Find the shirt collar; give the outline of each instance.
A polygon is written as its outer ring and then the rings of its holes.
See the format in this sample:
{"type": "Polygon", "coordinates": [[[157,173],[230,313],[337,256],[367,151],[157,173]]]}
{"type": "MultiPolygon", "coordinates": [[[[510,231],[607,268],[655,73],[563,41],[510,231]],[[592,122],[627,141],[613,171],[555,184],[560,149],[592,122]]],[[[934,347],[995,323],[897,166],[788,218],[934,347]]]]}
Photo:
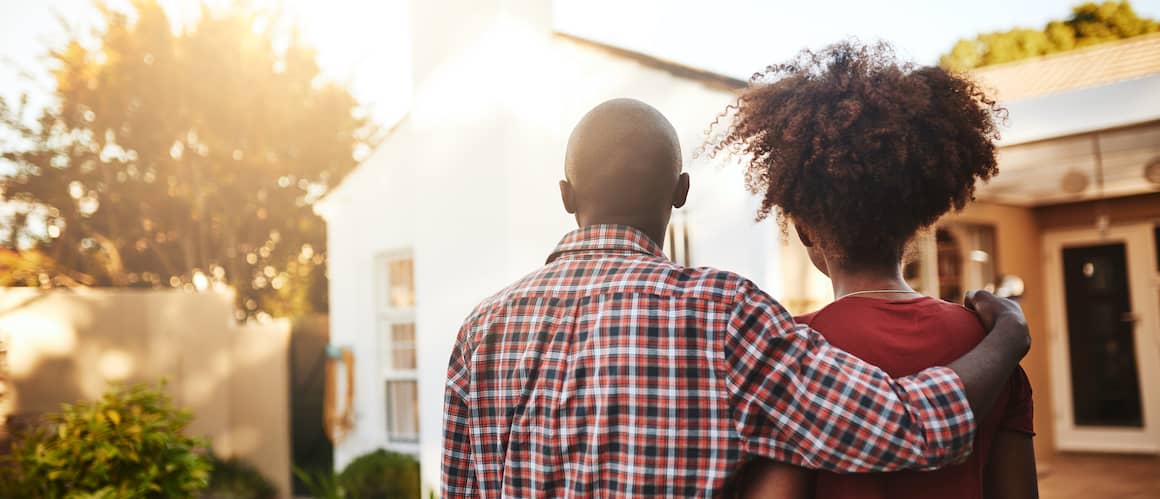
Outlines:
{"type": "Polygon", "coordinates": [[[572,231],[565,235],[547,259],[548,264],[568,253],[587,252],[632,252],[666,258],[661,247],[640,230],[630,226],[609,224],[603,224],[583,227],[572,231]]]}

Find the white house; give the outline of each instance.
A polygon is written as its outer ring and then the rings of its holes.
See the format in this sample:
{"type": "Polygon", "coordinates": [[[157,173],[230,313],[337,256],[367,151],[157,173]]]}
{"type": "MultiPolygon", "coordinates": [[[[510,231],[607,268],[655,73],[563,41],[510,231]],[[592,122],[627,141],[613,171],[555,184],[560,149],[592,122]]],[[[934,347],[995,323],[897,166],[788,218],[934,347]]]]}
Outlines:
{"type": "Polygon", "coordinates": [[[318,212],[327,219],[330,257],[331,343],[355,352],[354,428],[336,446],[336,465],[340,467],[357,455],[380,447],[418,455],[425,488],[438,486],[444,385],[448,356],[463,318],[481,300],[542,264],[556,242],[576,225],[560,206],[557,183],[562,176],[565,142],[573,126],[588,109],[609,98],[640,98],[661,110],[679,130],[693,184],[688,205],[674,219],[669,253],[683,263],[725,268],[749,277],[773,292],[779,291],[777,224],[753,222],[758,202],[744,190],[740,167],[696,161],[692,153],[704,140],[707,127],[745,83],[553,32],[550,0],[428,0],[411,2],[414,94],[411,110],[375,153],[320,203],[318,212]]]}
{"type": "MultiPolygon", "coordinates": [[[[411,51],[415,90],[410,111],[376,152],[317,206],[329,224],[331,343],[354,351],[355,383],[352,430],[336,445],[336,465],[379,447],[418,455],[425,489],[438,485],[446,362],[463,317],[482,299],[542,264],[555,242],[575,225],[557,200],[565,143],[571,128],[588,109],[609,98],[634,97],[650,103],[667,115],[679,131],[694,184],[688,204],[674,219],[667,247],[676,262],[731,269],[756,281],[796,313],[814,309],[831,298],[827,281],[811,267],[795,237],[782,246],[775,223],[753,223],[758,201],[744,191],[740,167],[699,161],[690,154],[705,140],[705,131],[743,82],[552,31],[551,0],[417,0],[410,3],[411,51]]],[[[1036,389],[1039,464],[1049,463],[1056,450],[1160,453],[1160,354],[1154,347],[1160,340],[1160,258],[1160,57],[1160,34],[977,71],[975,76],[994,89],[1011,112],[998,157],[1003,174],[978,192],[981,200],[919,240],[919,258],[905,268],[913,286],[929,294],[955,300],[965,289],[997,285],[1000,275],[1021,276],[1027,287],[1022,299],[1037,346],[1023,363],[1036,389]],[[1071,311],[1095,310],[1064,292],[1063,277],[1104,275],[1088,252],[1110,248],[1120,260],[1105,271],[1128,285],[1091,331],[1117,331],[1116,350],[1081,348],[1092,334],[1067,328],[1071,311]],[[1104,371],[1119,373],[1109,384],[1139,388],[1072,396],[1073,381],[1104,371]],[[1069,343],[1080,352],[1122,352],[1116,356],[1068,357],[1069,343]],[[1060,258],[1075,253],[1082,265],[1069,267],[1060,258]]]]}

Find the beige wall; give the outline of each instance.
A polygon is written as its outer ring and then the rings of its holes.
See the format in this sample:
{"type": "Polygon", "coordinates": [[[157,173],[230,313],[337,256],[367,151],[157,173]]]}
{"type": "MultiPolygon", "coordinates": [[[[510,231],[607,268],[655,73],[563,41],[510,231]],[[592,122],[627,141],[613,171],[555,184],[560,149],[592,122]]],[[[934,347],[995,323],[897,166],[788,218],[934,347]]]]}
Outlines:
{"type": "Polygon", "coordinates": [[[1046,327],[1046,297],[1043,272],[1041,235],[1035,215],[1032,209],[978,202],[971,205],[961,213],[947,217],[944,221],[954,221],[993,225],[996,230],[997,270],[998,274],[1019,276],[1024,280],[1026,289],[1020,301],[1030,326],[1033,340],[1032,349],[1022,364],[1028,375],[1033,386],[1035,407],[1036,451],[1041,462],[1049,461],[1054,452],[1054,430],[1048,362],[1046,327]]]}
{"type": "Polygon", "coordinates": [[[57,410],[62,403],[97,398],[115,382],[154,382],[165,378],[176,403],[194,412],[190,433],[209,437],[216,453],[225,457],[236,456],[255,464],[287,496],[290,482],[289,407],[287,352],[290,331],[287,323],[238,326],[233,320],[233,298],[228,294],[94,289],[44,291],[24,288],[0,289],[0,338],[6,341],[10,395],[0,413],[20,415],[57,410]]]}

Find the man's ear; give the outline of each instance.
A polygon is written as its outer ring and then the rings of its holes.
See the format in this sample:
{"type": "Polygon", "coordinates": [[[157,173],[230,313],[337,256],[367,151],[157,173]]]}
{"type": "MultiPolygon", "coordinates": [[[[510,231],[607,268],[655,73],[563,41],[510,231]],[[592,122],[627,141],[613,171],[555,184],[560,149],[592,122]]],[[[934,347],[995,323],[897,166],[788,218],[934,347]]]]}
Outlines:
{"type": "Polygon", "coordinates": [[[675,208],[680,208],[685,205],[690,188],[690,178],[688,173],[681,173],[673,192],[672,201],[672,206],[675,208]]]}
{"type": "Polygon", "coordinates": [[[573,188],[567,180],[560,180],[559,185],[562,203],[567,213],[571,214],[575,214],[577,210],[575,192],[573,188]]]}
{"type": "Polygon", "coordinates": [[[814,244],[808,231],[809,230],[798,224],[795,224],[794,226],[800,240],[805,247],[812,247],[814,244]]]}

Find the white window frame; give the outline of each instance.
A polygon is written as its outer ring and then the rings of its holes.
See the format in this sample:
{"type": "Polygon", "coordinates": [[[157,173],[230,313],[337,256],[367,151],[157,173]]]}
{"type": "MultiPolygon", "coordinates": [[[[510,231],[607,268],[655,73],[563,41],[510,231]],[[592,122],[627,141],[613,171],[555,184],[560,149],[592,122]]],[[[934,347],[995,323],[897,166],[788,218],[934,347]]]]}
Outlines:
{"type": "MultiPolygon", "coordinates": [[[[393,365],[394,343],[391,337],[393,325],[410,324],[416,328],[414,305],[402,308],[390,306],[390,263],[399,260],[410,260],[412,265],[412,286],[414,286],[414,255],[410,249],[397,249],[380,252],[374,256],[376,286],[375,307],[375,330],[380,370],[378,389],[382,395],[384,417],[382,423],[387,448],[394,450],[413,454],[418,452],[420,422],[416,415],[416,433],[414,438],[399,438],[391,434],[391,402],[387,389],[387,383],[394,381],[409,381],[418,384],[418,368],[398,369],[393,365]]],[[[417,344],[417,336],[413,342],[417,344]]]]}

